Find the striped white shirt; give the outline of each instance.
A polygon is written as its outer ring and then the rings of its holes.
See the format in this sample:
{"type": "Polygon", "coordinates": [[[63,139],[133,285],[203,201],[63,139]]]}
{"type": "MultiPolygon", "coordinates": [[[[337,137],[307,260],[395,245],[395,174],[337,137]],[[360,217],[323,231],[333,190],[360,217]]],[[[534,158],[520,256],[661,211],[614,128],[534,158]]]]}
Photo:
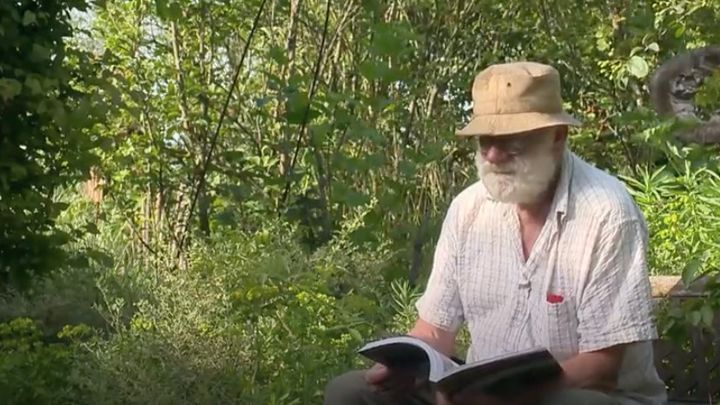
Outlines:
{"type": "Polygon", "coordinates": [[[630,343],[620,372],[618,397],[626,404],[659,403],[665,400],[665,388],[654,367],[651,341],[657,337],[646,263],[647,230],[644,217],[621,182],[566,150],[558,185],[548,217],[526,261],[523,257],[518,218],[513,206],[493,200],[479,181],[461,192],[452,202],[447,213],[436,248],[432,271],[425,291],[416,304],[420,318],[443,329],[455,331],[465,322],[471,335],[468,362],[541,345],[547,347],[560,361],[581,352],[592,351],[623,343],[630,343]]]}

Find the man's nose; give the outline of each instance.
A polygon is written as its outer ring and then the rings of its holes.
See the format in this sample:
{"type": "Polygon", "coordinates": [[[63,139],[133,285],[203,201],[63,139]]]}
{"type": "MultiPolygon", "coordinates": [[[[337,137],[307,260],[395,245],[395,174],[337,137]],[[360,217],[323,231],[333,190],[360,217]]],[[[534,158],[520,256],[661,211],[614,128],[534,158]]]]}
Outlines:
{"type": "Polygon", "coordinates": [[[490,145],[484,152],[484,156],[486,161],[493,164],[500,165],[506,163],[511,160],[511,155],[505,150],[495,145],[490,145]]]}

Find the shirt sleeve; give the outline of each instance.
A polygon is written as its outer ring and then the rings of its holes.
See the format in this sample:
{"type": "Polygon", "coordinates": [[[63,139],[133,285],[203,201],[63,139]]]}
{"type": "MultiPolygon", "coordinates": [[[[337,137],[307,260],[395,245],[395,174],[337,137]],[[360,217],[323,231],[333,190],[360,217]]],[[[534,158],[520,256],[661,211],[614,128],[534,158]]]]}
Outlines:
{"type": "Polygon", "coordinates": [[[457,270],[458,242],[457,233],[458,217],[456,204],[452,203],[442,225],[441,232],[435,249],[432,268],[425,291],[416,303],[419,317],[423,320],[441,329],[453,332],[457,331],[464,320],[462,306],[459,294],[456,276],[457,270]]]}
{"type": "Polygon", "coordinates": [[[647,229],[643,220],[633,219],[611,223],[603,226],[586,285],[579,304],[578,316],[579,348],[581,352],[598,350],[615,345],[655,339],[657,334],[653,316],[651,290],[647,269],[646,255],[647,243],[647,229]]]}

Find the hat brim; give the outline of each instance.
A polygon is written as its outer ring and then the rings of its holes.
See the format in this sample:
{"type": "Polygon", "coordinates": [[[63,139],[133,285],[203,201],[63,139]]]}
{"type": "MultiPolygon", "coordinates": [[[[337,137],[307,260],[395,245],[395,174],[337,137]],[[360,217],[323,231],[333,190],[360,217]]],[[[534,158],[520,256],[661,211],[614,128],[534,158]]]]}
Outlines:
{"type": "Polygon", "coordinates": [[[564,112],[554,114],[531,112],[525,113],[484,115],[475,117],[462,129],[456,131],[456,135],[461,136],[471,136],[486,135],[495,136],[508,135],[531,131],[537,129],[561,125],[578,126],[582,126],[581,122],[572,116],[564,112]]]}

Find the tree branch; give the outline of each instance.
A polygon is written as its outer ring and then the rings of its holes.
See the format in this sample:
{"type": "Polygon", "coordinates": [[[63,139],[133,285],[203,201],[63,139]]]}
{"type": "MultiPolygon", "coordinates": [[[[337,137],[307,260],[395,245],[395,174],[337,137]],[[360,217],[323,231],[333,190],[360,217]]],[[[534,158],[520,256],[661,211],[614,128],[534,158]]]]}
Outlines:
{"type": "Polygon", "coordinates": [[[187,218],[184,224],[182,235],[176,257],[179,258],[185,247],[185,242],[189,229],[191,219],[201,191],[205,184],[207,173],[212,156],[215,149],[221,128],[228,109],[229,103],[232,98],[232,94],[236,87],[241,70],[245,59],[248,53],[252,39],[259,25],[259,21],[265,6],[267,0],[263,0],[259,8],[254,20],[240,59],[236,67],[231,85],[226,98],[214,133],[212,138],[199,175],[198,184],[193,192],[187,218]]]}
{"type": "Polygon", "coordinates": [[[331,0],[327,0],[324,25],[320,48],[318,57],[316,61],[314,74],[307,105],[304,112],[300,128],[298,132],[297,140],[292,158],[288,170],[285,175],[286,179],[285,185],[278,209],[278,216],[282,211],[282,209],[286,203],[292,181],[291,176],[294,169],[299,151],[304,135],[307,126],[309,113],[313,98],[315,94],[323,60],[328,29],[331,0]]]}

